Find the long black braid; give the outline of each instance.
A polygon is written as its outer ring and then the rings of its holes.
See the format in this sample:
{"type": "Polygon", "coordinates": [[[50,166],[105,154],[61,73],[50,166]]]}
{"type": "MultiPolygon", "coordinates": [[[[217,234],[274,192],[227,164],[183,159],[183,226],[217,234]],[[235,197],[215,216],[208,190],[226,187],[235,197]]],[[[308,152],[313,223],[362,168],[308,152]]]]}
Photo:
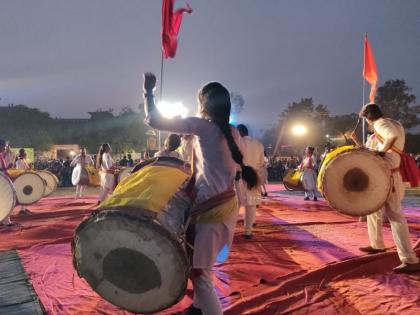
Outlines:
{"type": "Polygon", "coordinates": [[[243,156],[236,143],[233,137],[231,128],[229,121],[231,106],[229,92],[224,86],[217,82],[211,82],[204,86],[199,93],[199,100],[205,115],[213,122],[217,124],[225,137],[233,159],[235,162],[241,166],[242,173],[242,177],[245,181],[249,190],[258,186],[258,176],[256,172],[252,167],[244,165],[243,160],[243,156]]]}

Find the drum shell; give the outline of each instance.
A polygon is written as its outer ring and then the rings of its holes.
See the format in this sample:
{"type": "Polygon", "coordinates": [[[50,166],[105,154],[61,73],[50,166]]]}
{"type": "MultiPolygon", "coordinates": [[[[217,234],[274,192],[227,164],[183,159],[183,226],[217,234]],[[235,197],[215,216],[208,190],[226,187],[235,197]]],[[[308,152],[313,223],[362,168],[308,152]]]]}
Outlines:
{"type": "Polygon", "coordinates": [[[41,199],[44,195],[45,189],[45,181],[39,175],[32,171],[27,171],[29,172],[24,172],[14,178],[13,183],[15,188],[17,200],[20,205],[30,205],[35,203],[41,199]]]}
{"type": "Polygon", "coordinates": [[[302,173],[300,170],[289,170],[286,174],[283,179],[283,184],[287,190],[292,191],[302,191],[305,189],[304,188],[301,181],[302,173]]]}
{"type": "Polygon", "coordinates": [[[36,172],[41,178],[45,181],[46,185],[44,196],[45,197],[51,195],[57,188],[59,181],[57,177],[52,173],[49,171],[45,170],[41,170],[36,172]]]}
{"type": "Polygon", "coordinates": [[[7,218],[13,210],[16,204],[16,192],[13,186],[13,184],[11,180],[6,176],[1,173],[0,174],[0,222],[7,218]]]}
{"type": "Polygon", "coordinates": [[[100,182],[99,171],[93,167],[91,166],[83,167],[79,164],[73,169],[72,178],[72,183],[75,187],[76,185],[91,186],[96,187],[100,186],[100,182]]]}
{"type": "Polygon", "coordinates": [[[342,147],[328,154],[319,174],[318,179],[318,185],[323,195],[331,207],[342,213],[353,216],[363,216],[377,211],[382,208],[386,201],[392,187],[391,174],[389,168],[384,160],[365,148],[342,147]]]}

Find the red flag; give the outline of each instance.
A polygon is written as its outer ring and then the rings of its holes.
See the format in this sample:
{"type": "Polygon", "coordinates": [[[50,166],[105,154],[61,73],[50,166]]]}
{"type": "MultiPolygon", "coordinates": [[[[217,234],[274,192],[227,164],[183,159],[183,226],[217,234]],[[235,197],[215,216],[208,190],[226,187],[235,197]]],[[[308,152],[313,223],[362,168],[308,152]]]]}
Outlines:
{"type": "Polygon", "coordinates": [[[365,36],[364,45],[364,56],[363,75],[364,79],[368,81],[371,85],[371,89],[369,99],[370,97],[370,102],[374,103],[376,92],[376,87],[378,79],[378,74],[376,65],[374,57],[366,34],[365,36]]]}
{"type": "Polygon", "coordinates": [[[165,59],[172,58],[175,56],[177,47],[177,38],[178,34],[182,21],[183,13],[187,13],[191,14],[193,9],[189,6],[187,2],[184,7],[177,9],[174,13],[173,9],[175,0],[163,0],[162,7],[162,47],[163,55],[165,59]]]}

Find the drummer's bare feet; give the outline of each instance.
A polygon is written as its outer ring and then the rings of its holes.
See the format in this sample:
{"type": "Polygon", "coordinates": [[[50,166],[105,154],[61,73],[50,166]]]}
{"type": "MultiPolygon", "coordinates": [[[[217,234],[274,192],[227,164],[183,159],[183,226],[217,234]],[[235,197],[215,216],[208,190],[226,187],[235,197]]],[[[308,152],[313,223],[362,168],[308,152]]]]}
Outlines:
{"type": "Polygon", "coordinates": [[[306,201],[311,199],[309,197],[305,197],[304,200],[306,201]]]}
{"type": "Polygon", "coordinates": [[[399,273],[411,273],[420,272],[420,263],[415,263],[411,264],[407,263],[402,263],[402,264],[394,268],[393,269],[394,272],[399,273]]]}
{"type": "Polygon", "coordinates": [[[313,201],[318,201],[317,197],[315,196],[313,199],[313,201]]]}
{"type": "Polygon", "coordinates": [[[202,313],[201,309],[194,307],[194,305],[191,305],[190,307],[181,312],[175,314],[180,315],[203,315],[203,311],[202,313]]]}

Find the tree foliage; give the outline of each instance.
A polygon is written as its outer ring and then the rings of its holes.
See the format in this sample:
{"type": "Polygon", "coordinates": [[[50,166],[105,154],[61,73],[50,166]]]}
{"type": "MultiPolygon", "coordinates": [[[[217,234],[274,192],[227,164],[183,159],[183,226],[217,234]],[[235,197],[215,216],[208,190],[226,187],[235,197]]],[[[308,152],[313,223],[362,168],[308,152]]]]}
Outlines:
{"type": "Polygon", "coordinates": [[[390,80],[385,82],[383,86],[379,87],[377,91],[377,95],[375,101],[382,109],[385,115],[386,116],[399,121],[403,124],[405,128],[410,128],[420,124],[419,113],[420,115],[420,105],[416,105],[416,96],[410,92],[413,90],[407,86],[404,80],[395,79],[397,80],[390,80]]]}

